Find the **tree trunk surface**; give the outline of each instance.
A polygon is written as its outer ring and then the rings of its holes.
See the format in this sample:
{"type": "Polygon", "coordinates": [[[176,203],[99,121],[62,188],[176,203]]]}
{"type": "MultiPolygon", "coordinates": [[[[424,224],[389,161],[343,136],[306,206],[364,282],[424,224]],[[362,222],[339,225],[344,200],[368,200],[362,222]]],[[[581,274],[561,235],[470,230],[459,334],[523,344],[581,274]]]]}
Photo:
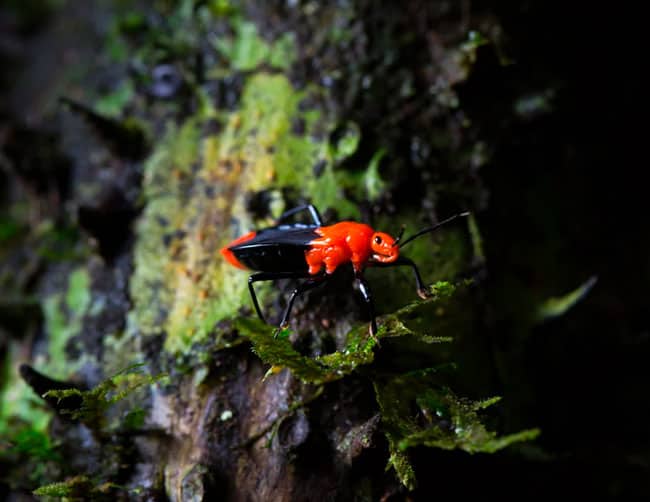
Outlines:
{"type": "MultiPolygon", "coordinates": [[[[392,500],[517,492],[539,468],[550,478],[554,468],[540,467],[551,456],[534,442],[539,383],[529,377],[527,336],[542,322],[560,317],[588,293],[596,281],[585,276],[533,286],[532,260],[560,278],[565,272],[525,244],[507,251],[503,227],[486,218],[501,240],[485,235],[479,215],[489,207],[484,169],[516,164],[506,153],[523,124],[539,124],[558,101],[552,71],[517,70],[515,48],[533,39],[511,21],[534,22],[537,11],[465,1],[240,2],[179,0],[151,2],[70,1],[6,7],[0,21],[8,25],[0,53],[17,77],[2,79],[0,267],[0,358],[3,362],[0,399],[0,494],[13,501],[45,496],[103,500],[392,500]],[[224,245],[251,230],[271,226],[283,211],[305,203],[317,205],[327,223],[354,219],[395,236],[404,224],[406,237],[464,210],[473,213],[409,244],[402,252],[419,264],[429,298],[420,300],[409,268],[366,270],[380,325],[376,338],[368,335],[369,316],[351,270],[344,266],[324,285],[296,298],[289,329],[273,334],[296,281],[282,280],[256,285],[269,326],[257,320],[249,295],[247,273],[228,264],[219,252],[224,245]],[[521,261],[527,285],[487,274],[486,253],[514,267],[521,261]],[[495,476],[506,470],[521,478],[493,488],[495,476]]],[[[503,200],[517,200],[517,194],[497,194],[503,200]]]]}

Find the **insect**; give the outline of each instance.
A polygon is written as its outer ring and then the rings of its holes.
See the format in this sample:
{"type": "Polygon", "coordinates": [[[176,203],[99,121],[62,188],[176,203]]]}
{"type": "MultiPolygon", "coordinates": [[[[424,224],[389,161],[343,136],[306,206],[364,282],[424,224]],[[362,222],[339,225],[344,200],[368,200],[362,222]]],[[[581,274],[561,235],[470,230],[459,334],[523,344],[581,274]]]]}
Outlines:
{"type": "Polygon", "coordinates": [[[253,304],[259,318],[265,322],[254,288],[256,282],[288,278],[305,280],[292,291],[275,335],[287,327],[294,302],[297,296],[325,283],[340,266],[350,263],[370,317],[370,335],[376,336],[377,326],[372,295],[364,275],[365,267],[383,267],[408,266],[413,270],[418,296],[425,298],[431,295],[424,284],[416,264],[412,260],[400,255],[400,249],[421,235],[432,232],[441,226],[459,217],[468,216],[468,212],[457,214],[435,225],[423,229],[403,241],[404,226],[396,239],[386,233],[375,231],[367,224],[345,221],[324,227],[320,214],[312,204],[294,207],[281,215],[274,226],[245,234],[221,249],[221,253],[227,261],[235,267],[256,271],[248,278],[248,285],[253,304]],[[312,223],[285,223],[290,217],[304,211],[308,212],[312,223]]]}

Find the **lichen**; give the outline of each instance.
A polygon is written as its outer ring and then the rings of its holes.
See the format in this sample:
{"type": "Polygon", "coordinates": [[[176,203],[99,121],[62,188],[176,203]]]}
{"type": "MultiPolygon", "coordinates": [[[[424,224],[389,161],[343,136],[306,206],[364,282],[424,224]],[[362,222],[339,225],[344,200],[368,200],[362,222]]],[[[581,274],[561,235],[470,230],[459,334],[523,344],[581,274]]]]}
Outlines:
{"type": "Polygon", "coordinates": [[[82,267],[71,272],[68,281],[68,287],[66,293],[54,293],[44,299],[43,310],[45,318],[45,325],[48,337],[48,350],[44,361],[38,367],[52,378],[65,380],[71,377],[84,362],[79,359],[70,359],[67,349],[69,344],[81,331],[84,318],[91,304],[90,279],[87,270],[82,267]]]}
{"type": "MultiPolygon", "coordinates": [[[[230,239],[256,225],[244,215],[247,194],[271,188],[292,186],[302,192],[315,194],[314,202],[322,207],[337,206],[352,213],[351,204],[337,204],[341,198],[340,185],[334,177],[330,163],[317,183],[311,168],[320,159],[327,158],[327,143],[313,139],[309,129],[328,127],[313,120],[313,110],[301,111],[297,106],[306,94],[294,90],[285,76],[260,73],[250,77],[244,86],[239,110],[222,116],[225,125],[221,133],[202,135],[203,120],[197,116],[189,118],[179,128],[169,125],[165,136],[146,163],[143,187],[147,205],[137,228],[138,239],[135,249],[135,272],[131,284],[137,323],[143,335],[161,336],[165,332],[165,348],[172,353],[182,353],[211,334],[217,321],[234,316],[246,300],[246,285],[240,273],[221,260],[218,250],[230,239]],[[306,130],[298,135],[290,130],[295,120],[304,120],[306,130]]],[[[218,333],[214,344],[221,344],[218,333]]]]}

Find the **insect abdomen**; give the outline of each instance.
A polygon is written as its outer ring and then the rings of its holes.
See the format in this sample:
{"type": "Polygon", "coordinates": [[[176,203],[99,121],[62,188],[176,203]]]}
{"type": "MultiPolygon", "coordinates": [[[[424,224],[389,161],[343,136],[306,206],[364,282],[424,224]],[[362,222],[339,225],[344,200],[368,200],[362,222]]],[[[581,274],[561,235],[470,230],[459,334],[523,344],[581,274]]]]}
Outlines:
{"type": "Polygon", "coordinates": [[[230,249],[240,263],[253,270],[267,272],[306,272],[308,268],[305,258],[305,252],[308,246],[273,244],[262,244],[258,245],[247,245],[239,247],[234,247],[230,249]]]}

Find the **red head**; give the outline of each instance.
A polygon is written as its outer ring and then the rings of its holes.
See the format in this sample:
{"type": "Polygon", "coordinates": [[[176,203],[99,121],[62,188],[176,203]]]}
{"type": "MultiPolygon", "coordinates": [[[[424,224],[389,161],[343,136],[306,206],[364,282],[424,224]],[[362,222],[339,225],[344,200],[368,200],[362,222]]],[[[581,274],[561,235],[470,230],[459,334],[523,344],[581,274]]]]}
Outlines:
{"type": "Polygon", "coordinates": [[[397,260],[399,256],[399,246],[397,245],[399,238],[395,239],[391,236],[382,232],[376,232],[372,234],[370,243],[371,253],[370,260],[375,262],[384,263],[391,263],[397,260]]]}
{"type": "Polygon", "coordinates": [[[441,226],[459,217],[469,216],[469,212],[463,212],[446,219],[433,226],[423,229],[407,239],[402,240],[404,230],[403,226],[396,239],[385,233],[377,232],[372,234],[370,243],[371,251],[370,260],[375,262],[386,263],[391,263],[396,261],[399,257],[400,247],[405,245],[422,235],[432,232],[441,226]]]}

